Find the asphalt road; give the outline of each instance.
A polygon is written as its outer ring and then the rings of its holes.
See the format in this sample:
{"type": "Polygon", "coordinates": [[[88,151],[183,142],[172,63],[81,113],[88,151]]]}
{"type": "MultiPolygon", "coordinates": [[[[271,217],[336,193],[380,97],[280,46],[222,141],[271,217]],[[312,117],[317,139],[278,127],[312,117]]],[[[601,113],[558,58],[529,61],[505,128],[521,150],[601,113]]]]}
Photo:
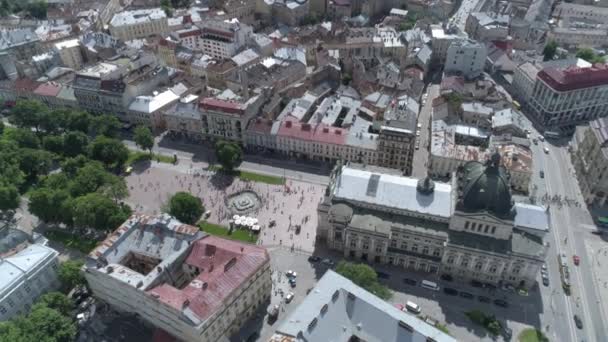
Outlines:
{"type": "MultiPolygon", "coordinates": [[[[548,335],[556,340],[583,341],[605,341],[608,334],[606,330],[594,280],[591,267],[589,263],[592,256],[588,255],[584,240],[598,237],[590,234],[589,226],[593,226],[593,221],[586,207],[550,204],[551,231],[546,240],[551,243],[546,260],[549,268],[551,287],[543,289],[545,298],[554,315],[554,323],[545,322],[549,327],[548,335]],[[570,296],[566,296],[561,288],[561,283],[557,256],[561,253],[566,253],[568,260],[571,278],[572,290],[570,296]],[[579,315],[584,323],[583,329],[576,328],[573,318],[574,314],[579,315]],[[579,266],[574,265],[572,259],[573,255],[577,255],[582,259],[579,266]]],[[[569,198],[584,203],[576,179],[572,172],[572,166],[569,154],[566,146],[557,146],[550,143],[539,141],[538,145],[531,145],[534,157],[534,170],[532,182],[538,185],[538,190],[535,195],[540,199],[546,192],[550,196],[559,195],[563,198],[569,198]],[[539,177],[540,170],[544,170],[545,176],[543,180],[539,177]],[[549,153],[544,153],[543,147],[549,148],[549,153]]],[[[538,133],[532,132],[533,137],[537,137],[538,133]]]]}
{"type": "Polygon", "coordinates": [[[484,0],[463,0],[459,8],[455,14],[450,18],[450,23],[458,27],[460,31],[464,32],[467,19],[470,13],[474,12],[476,9],[484,0]]]}
{"type": "Polygon", "coordinates": [[[418,118],[418,123],[421,124],[420,135],[418,138],[419,149],[415,150],[414,151],[412,172],[412,176],[416,178],[421,178],[426,176],[429,157],[430,129],[430,125],[432,113],[432,102],[439,94],[440,86],[436,84],[430,84],[427,89],[427,99],[424,105],[422,105],[418,118]]]}

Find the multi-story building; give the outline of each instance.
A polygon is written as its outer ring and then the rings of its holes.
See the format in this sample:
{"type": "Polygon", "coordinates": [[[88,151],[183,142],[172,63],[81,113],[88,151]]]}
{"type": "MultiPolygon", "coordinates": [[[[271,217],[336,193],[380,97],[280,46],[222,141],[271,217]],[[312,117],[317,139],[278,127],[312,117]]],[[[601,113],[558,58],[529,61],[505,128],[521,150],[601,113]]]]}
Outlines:
{"type": "Polygon", "coordinates": [[[169,89],[168,89],[161,92],[154,91],[152,95],[147,95],[137,96],[129,106],[126,118],[128,122],[134,125],[142,125],[157,129],[161,129],[164,128],[164,123],[162,118],[164,110],[178,101],[181,97],[169,89]]]}
{"type": "Polygon", "coordinates": [[[237,331],[270,296],[271,286],[269,255],[263,247],[238,242],[207,235],[194,226],[186,225],[165,214],[158,216],[133,215],[109,237],[90,253],[83,268],[85,276],[94,295],[117,310],[137,314],[151,324],[184,341],[221,341],[237,331]]]}
{"type": "Polygon", "coordinates": [[[495,40],[502,40],[506,39],[509,33],[509,27],[510,19],[509,15],[483,12],[474,12],[469,15],[466,21],[465,32],[467,32],[470,38],[474,39],[481,42],[487,42],[495,40]]]}
{"type": "Polygon", "coordinates": [[[134,39],[145,38],[154,35],[163,35],[169,32],[167,16],[161,8],[153,8],[151,9],[143,9],[131,11],[125,11],[115,14],[109,24],[109,31],[112,36],[125,41],[129,41],[134,39]]]}
{"type": "Polygon", "coordinates": [[[214,58],[221,59],[227,59],[232,57],[240,50],[251,40],[253,33],[251,26],[241,23],[236,18],[228,21],[212,20],[206,20],[199,24],[201,32],[199,46],[203,53],[214,58]]]}
{"type": "Polygon", "coordinates": [[[444,70],[449,73],[456,73],[463,76],[468,79],[474,78],[480,75],[483,71],[485,65],[487,54],[487,48],[482,44],[472,40],[458,40],[450,44],[447,50],[445,65],[444,70]]]}
{"type": "Polygon", "coordinates": [[[419,109],[419,104],[411,97],[405,95],[395,99],[394,106],[391,106],[384,112],[382,125],[380,125],[378,140],[378,161],[374,164],[381,166],[400,170],[406,174],[410,174],[412,169],[412,165],[416,136],[416,126],[419,109]]]}
{"type": "Polygon", "coordinates": [[[577,126],[572,142],[573,149],[572,156],[573,164],[582,194],[587,204],[604,205],[608,198],[608,119],[601,118],[590,122],[589,125],[577,126]]]}
{"type": "Polygon", "coordinates": [[[263,103],[265,97],[262,95],[257,95],[244,102],[231,101],[214,98],[205,98],[200,101],[199,108],[201,112],[202,124],[202,133],[205,138],[213,140],[220,139],[234,141],[241,143],[244,141],[244,132],[249,121],[257,115],[263,103]]]}
{"type": "Polygon", "coordinates": [[[446,33],[444,29],[439,25],[430,25],[431,34],[432,58],[434,64],[438,64],[441,65],[445,63],[447,57],[448,49],[452,43],[462,40],[466,39],[466,37],[455,33],[446,33]]]}
{"type": "Polygon", "coordinates": [[[201,113],[198,107],[199,105],[197,100],[189,102],[181,100],[175,104],[175,105],[163,112],[163,120],[169,134],[178,137],[182,137],[197,142],[201,142],[203,139],[203,130],[201,113]]]}
{"type": "Polygon", "coordinates": [[[328,270],[294,311],[279,324],[275,334],[270,338],[269,342],[281,342],[301,340],[306,341],[361,341],[363,335],[365,341],[402,342],[427,341],[444,342],[456,342],[454,338],[447,334],[370,293],[332,270],[328,270]]]}
{"type": "Polygon", "coordinates": [[[29,28],[17,28],[19,29],[0,30],[0,79],[9,79],[14,80],[21,76],[17,68],[16,62],[22,60],[26,60],[43,52],[40,40],[33,29],[29,28]]]}
{"type": "Polygon", "coordinates": [[[58,289],[60,284],[56,273],[58,266],[58,252],[46,246],[46,239],[40,236],[34,239],[23,231],[5,226],[0,229],[0,280],[0,321],[6,321],[15,316],[27,314],[38,297],[49,291],[58,289]]]}
{"type": "Polygon", "coordinates": [[[80,70],[82,67],[84,62],[83,59],[80,46],[80,42],[77,38],[56,43],[54,46],[55,50],[57,51],[62,64],[66,66],[75,70],[80,70]]]}
{"type": "Polygon", "coordinates": [[[519,204],[513,205],[507,179],[508,175],[501,165],[499,154],[495,154],[486,164],[474,161],[467,163],[452,184],[436,183],[428,178],[419,180],[402,176],[392,170],[359,165],[338,165],[332,174],[325,198],[319,205],[319,235],[326,240],[329,248],[342,251],[345,257],[376,263],[386,263],[425,272],[451,275],[459,281],[475,280],[498,285],[508,283],[527,288],[533,286],[546,253],[546,246],[541,239],[548,229],[549,224],[547,211],[542,207],[526,205],[523,209],[519,204]],[[534,220],[528,219],[527,215],[534,215],[534,220]]]}
{"type": "Polygon", "coordinates": [[[537,73],[533,90],[526,106],[533,122],[544,129],[567,135],[573,133],[577,124],[582,124],[607,115],[608,111],[608,64],[596,64],[589,67],[546,67],[537,73]]]}
{"type": "Polygon", "coordinates": [[[556,41],[559,45],[574,48],[608,46],[608,8],[602,8],[595,6],[590,6],[563,2],[556,5],[552,15],[556,24],[548,33],[548,38],[556,41]]]}

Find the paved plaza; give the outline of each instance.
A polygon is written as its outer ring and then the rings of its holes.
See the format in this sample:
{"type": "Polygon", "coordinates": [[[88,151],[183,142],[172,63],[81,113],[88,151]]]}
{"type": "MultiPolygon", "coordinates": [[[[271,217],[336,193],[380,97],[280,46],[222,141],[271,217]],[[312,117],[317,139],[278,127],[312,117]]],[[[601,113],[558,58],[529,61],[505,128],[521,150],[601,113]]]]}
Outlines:
{"type": "Polygon", "coordinates": [[[148,168],[137,169],[125,179],[131,195],[126,201],[136,213],[157,214],[173,194],[180,191],[186,191],[201,199],[206,210],[211,211],[209,222],[227,226],[234,215],[226,205],[225,199],[234,194],[247,190],[255,192],[261,200],[260,207],[247,215],[258,219],[261,229],[258,244],[266,246],[282,246],[310,253],[314,252],[314,244],[316,237],[317,217],[316,208],[324,193],[324,186],[291,180],[287,180],[286,185],[274,185],[246,181],[205,170],[207,163],[182,162],[178,165],[173,165],[153,162],[148,168]],[[302,226],[300,233],[296,234],[296,225],[302,226]],[[277,223],[270,228],[271,220],[277,223]]]}

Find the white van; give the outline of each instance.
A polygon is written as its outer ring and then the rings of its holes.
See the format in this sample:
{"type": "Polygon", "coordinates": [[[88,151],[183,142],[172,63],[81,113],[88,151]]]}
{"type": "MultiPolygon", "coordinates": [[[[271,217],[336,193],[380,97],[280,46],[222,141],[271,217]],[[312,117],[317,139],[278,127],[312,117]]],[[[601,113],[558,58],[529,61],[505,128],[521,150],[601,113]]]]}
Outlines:
{"type": "Polygon", "coordinates": [[[421,312],[420,306],[415,303],[410,301],[407,301],[406,306],[405,306],[407,310],[413,313],[418,314],[421,312]]]}
{"type": "Polygon", "coordinates": [[[427,280],[423,280],[421,283],[421,287],[425,288],[430,290],[439,291],[439,286],[434,282],[432,282],[427,280]]]}

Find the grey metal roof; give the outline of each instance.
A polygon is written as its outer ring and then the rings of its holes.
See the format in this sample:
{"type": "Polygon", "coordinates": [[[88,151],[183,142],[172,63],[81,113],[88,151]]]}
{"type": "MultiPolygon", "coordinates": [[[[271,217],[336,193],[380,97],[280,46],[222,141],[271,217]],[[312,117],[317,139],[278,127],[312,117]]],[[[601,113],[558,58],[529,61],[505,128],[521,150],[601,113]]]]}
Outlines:
{"type": "Polygon", "coordinates": [[[547,212],[545,208],[535,205],[528,204],[522,203],[515,203],[515,213],[514,225],[517,227],[527,228],[542,231],[549,231],[549,217],[547,212]]]}
{"type": "Polygon", "coordinates": [[[418,179],[381,173],[381,174],[365,170],[356,169],[345,165],[342,167],[342,171],[337,180],[337,184],[334,190],[334,197],[351,201],[374,204],[382,207],[391,208],[449,218],[453,211],[452,196],[452,189],[451,185],[443,183],[436,183],[434,192],[429,195],[420,194],[417,190],[417,185],[418,179]],[[377,190],[373,196],[367,193],[368,184],[374,175],[379,175],[378,186],[377,190]]]}
{"type": "Polygon", "coordinates": [[[355,336],[364,341],[371,342],[426,342],[428,337],[438,342],[451,342],[456,340],[450,336],[412,315],[400,310],[358,286],[349,280],[329,269],[306,298],[281,324],[276,333],[294,337],[296,341],[325,341],[344,342],[349,341],[351,337],[355,336]]]}

